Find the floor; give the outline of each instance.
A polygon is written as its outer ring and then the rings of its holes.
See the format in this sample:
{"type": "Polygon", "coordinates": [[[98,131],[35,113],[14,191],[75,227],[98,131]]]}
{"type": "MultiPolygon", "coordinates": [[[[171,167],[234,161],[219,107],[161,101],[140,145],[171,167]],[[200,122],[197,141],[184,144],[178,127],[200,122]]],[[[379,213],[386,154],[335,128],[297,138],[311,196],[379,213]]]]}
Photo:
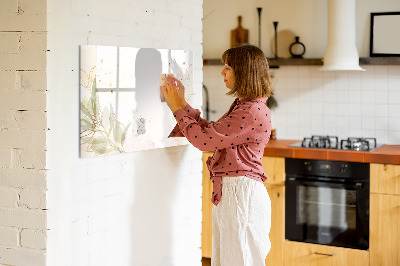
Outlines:
{"type": "Polygon", "coordinates": [[[204,258],[203,256],[202,261],[202,266],[211,266],[211,259],[209,258],[204,258]]]}

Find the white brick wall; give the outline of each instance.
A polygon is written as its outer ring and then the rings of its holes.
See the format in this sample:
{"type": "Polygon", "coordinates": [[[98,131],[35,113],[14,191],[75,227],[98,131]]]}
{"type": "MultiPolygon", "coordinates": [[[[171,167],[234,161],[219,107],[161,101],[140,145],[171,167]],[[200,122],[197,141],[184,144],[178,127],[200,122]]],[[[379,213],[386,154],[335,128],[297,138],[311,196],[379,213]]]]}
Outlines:
{"type": "Polygon", "coordinates": [[[45,265],[46,233],[47,218],[46,205],[46,129],[46,51],[47,43],[46,24],[46,0],[32,1],[3,0],[0,4],[0,130],[0,265],[45,265]]]}
{"type": "MultiPolygon", "coordinates": [[[[137,265],[201,265],[201,185],[202,175],[201,152],[189,146],[184,146],[88,159],[79,159],[79,45],[85,44],[177,49],[188,49],[194,52],[195,88],[201,92],[202,76],[202,0],[59,0],[48,2],[48,66],[47,70],[48,90],[48,124],[47,145],[48,191],[47,195],[49,227],[47,245],[47,264],[60,266],[81,265],[116,265],[120,266],[137,265]]],[[[195,107],[201,106],[201,99],[197,99],[195,107]]]]}

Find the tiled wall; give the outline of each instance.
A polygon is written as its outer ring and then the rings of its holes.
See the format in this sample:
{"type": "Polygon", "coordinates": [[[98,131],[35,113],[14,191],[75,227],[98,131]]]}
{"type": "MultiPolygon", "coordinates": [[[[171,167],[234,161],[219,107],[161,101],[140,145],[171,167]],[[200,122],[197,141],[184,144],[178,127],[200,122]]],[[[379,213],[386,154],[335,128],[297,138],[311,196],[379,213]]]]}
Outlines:
{"type": "MultiPolygon", "coordinates": [[[[362,72],[343,71],[333,72],[326,72],[320,71],[318,66],[283,66],[278,69],[270,69],[273,76],[273,86],[279,106],[272,113],[272,126],[277,129],[277,137],[284,139],[300,139],[307,136],[316,135],[336,135],[340,138],[355,137],[376,137],[378,142],[382,144],[400,144],[400,66],[374,65],[364,65],[366,71],[362,72]]],[[[204,84],[210,89],[210,109],[218,111],[211,116],[212,120],[218,119],[230,105],[233,99],[224,95],[226,89],[219,74],[221,67],[210,66],[204,68],[204,84]]]]}

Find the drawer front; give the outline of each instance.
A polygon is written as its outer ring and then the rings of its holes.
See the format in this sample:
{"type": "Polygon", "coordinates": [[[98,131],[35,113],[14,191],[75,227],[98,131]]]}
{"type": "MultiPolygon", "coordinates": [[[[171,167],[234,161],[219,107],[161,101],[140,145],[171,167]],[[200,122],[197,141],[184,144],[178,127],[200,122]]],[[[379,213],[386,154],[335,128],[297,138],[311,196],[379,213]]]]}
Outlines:
{"type": "Polygon", "coordinates": [[[306,266],[310,265],[315,266],[319,265],[330,266],[347,266],[345,265],[354,266],[364,266],[369,265],[369,252],[367,251],[336,247],[289,241],[285,241],[285,250],[284,254],[285,260],[285,266],[298,266],[302,265],[306,266]]]}

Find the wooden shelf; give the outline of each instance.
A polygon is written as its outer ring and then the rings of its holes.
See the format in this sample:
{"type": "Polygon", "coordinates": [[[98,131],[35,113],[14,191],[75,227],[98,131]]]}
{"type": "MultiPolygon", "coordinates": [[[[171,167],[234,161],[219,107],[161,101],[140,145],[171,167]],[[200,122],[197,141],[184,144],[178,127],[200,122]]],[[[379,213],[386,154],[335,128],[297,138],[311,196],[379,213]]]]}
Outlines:
{"type": "MultiPolygon", "coordinates": [[[[323,58],[279,58],[277,59],[273,58],[269,58],[268,60],[270,68],[276,68],[280,66],[307,65],[323,65],[323,58]]],[[[368,57],[359,59],[360,65],[400,65],[400,57],[368,57]]],[[[223,65],[220,59],[203,59],[203,66],[223,65]]]]}
{"type": "Polygon", "coordinates": [[[360,65],[400,65],[400,57],[368,57],[366,58],[360,58],[359,63],[360,61],[360,65]]]}

